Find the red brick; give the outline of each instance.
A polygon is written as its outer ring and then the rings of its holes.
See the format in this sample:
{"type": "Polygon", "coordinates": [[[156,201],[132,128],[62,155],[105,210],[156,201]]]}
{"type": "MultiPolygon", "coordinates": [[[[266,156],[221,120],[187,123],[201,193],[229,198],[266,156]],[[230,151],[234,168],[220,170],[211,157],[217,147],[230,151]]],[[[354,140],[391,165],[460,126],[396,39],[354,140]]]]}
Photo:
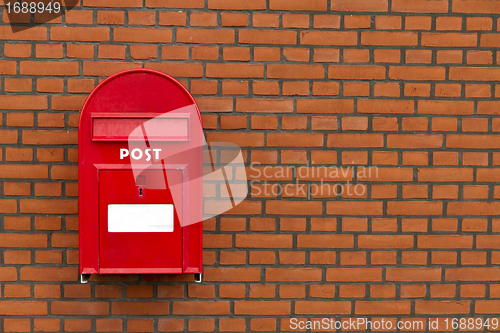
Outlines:
{"type": "MultiPolygon", "coordinates": [[[[327,45],[331,46],[335,45],[344,46],[353,46],[357,45],[357,37],[356,32],[352,31],[300,31],[300,44],[309,45],[327,45]]],[[[295,44],[295,41],[290,40],[290,44],[295,44]]]]}
{"type": "Polygon", "coordinates": [[[359,282],[382,281],[382,270],[379,268],[326,268],[326,281],[331,282],[359,282]]]}
{"type": "Polygon", "coordinates": [[[122,330],[123,326],[122,319],[117,319],[99,318],[101,319],[96,319],[96,331],[99,332],[117,332],[122,330]]]}
{"type": "Polygon", "coordinates": [[[480,31],[487,31],[492,29],[492,19],[488,17],[467,17],[466,20],[466,24],[467,30],[480,31]]]}
{"type": "Polygon", "coordinates": [[[383,147],[383,135],[379,134],[366,134],[356,133],[350,134],[345,133],[345,134],[328,134],[327,146],[330,147],[383,147]]]}
{"type": "Polygon", "coordinates": [[[283,56],[284,56],[286,60],[290,61],[301,62],[308,62],[309,60],[309,56],[310,52],[309,49],[305,48],[284,48],[283,51],[283,56]]]}
{"type": "Polygon", "coordinates": [[[64,301],[52,301],[51,306],[51,313],[58,315],[84,315],[105,316],[109,314],[109,310],[106,302],[86,302],[64,301]]]}
{"type": "Polygon", "coordinates": [[[317,281],[321,281],[321,269],[313,268],[267,268],[266,271],[266,281],[278,282],[282,282],[317,281]]]}
{"type": "Polygon", "coordinates": [[[219,98],[201,97],[197,97],[196,100],[201,112],[229,112],[233,110],[233,98],[219,98]]]}
{"type": "Polygon", "coordinates": [[[350,302],[344,301],[316,301],[295,301],[295,313],[302,315],[323,315],[346,314],[351,314],[351,306],[350,302]]]}
{"type": "Polygon", "coordinates": [[[494,149],[498,146],[496,143],[496,139],[497,139],[496,135],[469,135],[451,134],[447,136],[447,141],[446,146],[452,148],[471,148],[490,149],[494,149]]]}
{"type": "Polygon", "coordinates": [[[306,2],[298,2],[283,0],[270,0],[269,8],[270,10],[293,11],[327,11],[327,0],[313,0],[306,2]]]}
{"type": "Polygon", "coordinates": [[[243,44],[296,44],[297,36],[296,31],[278,30],[239,30],[238,43],[243,44]]]}
{"type": "Polygon", "coordinates": [[[374,52],[374,59],[375,63],[399,63],[400,61],[400,50],[393,50],[379,49],[375,49],[374,52]]]}
{"type": "Polygon", "coordinates": [[[447,268],[445,271],[445,280],[448,281],[497,281],[500,276],[500,270],[495,267],[475,267],[473,268],[447,268]]]}
{"type": "Polygon", "coordinates": [[[289,133],[270,133],[267,139],[267,143],[269,147],[308,147],[323,146],[323,136],[319,134],[311,134],[289,133]]]}
{"type": "Polygon", "coordinates": [[[34,27],[34,29],[21,30],[17,31],[13,31],[11,27],[7,25],[0,27],[0,39],[3,40],[27,41],[43,41],[47,40],[47,27],[34,27]]]}
{"type": "Polygon", "coordinates": [[[485,85],[476,84],[472,84],[468,85],[469,84],[465,85],[465,97],[468,98],[483,98],[490,97],[491,95],[491,88],[489,85],[483,84],[485,85]]]}
{"type": "Polygon", "coordinates": [[[338,95],[339,93],[339,83],[337,82],[313,82],[312,94],[315,95],[323,95],[327,96],[338,95]]]}
{"type": "Polygon", "coordinates": [[[387,268],[386,277],[387,281],[406,281],[410,282],[423,281],[441,281],[441,269],[437,268],[387,268]]]}
{"type": "Polygon", "coordinates": [[[366,80],[381,79],[385,79],[385,68],[381,66],[374,66],[352,65],[344,65],[340,66],[336,65],[330,65],[328,69],[328,77],[331,79],[343,79],[366,80]]]}
{"type": "MultiPolygon", "coordinates": [[[[31,45],[27,43],[19,44],[15,44],[5,43],[4,46],[4,54],[6,57],[21,58],[30,57],[31,55],[31,45]]],[[[11,72],[12,70],[12,66],[13,64],[8,62],[4,62],[2,63],[9,64],[7,67],[11,67],[11,72]]],[[[15,73],[15,71],[12,72],[15,73]]]]}
{"type": "Polygon", "coordinates": [[[405,12],[428,13],[444,13],[448,12],[448,1],[444,0],[430,1],[422,1],[408,2],[404,0],[393,0],[392,5],[392,11],[399,12],[405,12]]]}
{"type": "Polygon", "coordinates": [[[3,109],[10,110],[27,110],[25,109],[34,110],[43,110],[47,109],[47,100],[46,96],[42,96],[10,95],[4,95],[0,97],[0,105],[3,109]]]}
{"type": "Polygon", "coordinates": [[[165,315],[169,313],[169,306],[168,302],[141,302],[135,301],[133,302],[115,302],[112,304],[111,311],[112,314],[125,315],[165,315]]]}
{"type": "Polygon", "coordinates": [[[460,64],[462,63],[463,53],[461,50],[440,50],[436,52],[437,56],[437,63],[440,64],[445,63],[460,64]]]}
{"type": "Polygon", "coordinates": [[[374,96],[395,97],[399,97],[400,95],[400,85],[397,83],[376,83],[373,89],[373,92],[374,96]]]}
{"type": "Polygon", "coordinates": [[[499,113],[498,109],[496,108],[498,107],[500,103],[493,101],[480,101],[479,103],[478,101],[477,112],[479,114],[489,114],[494,115],[499,113]]]}
{"type": "Polygon", "coordinates": [[[395,202],[392,201],[388,203],[387,214],[394,215],[442,215],[442,202],[418,201],[395,202]]]}
{"type": "Polygon", "coordinates": [[[470,301],[458,301],[454,302],[446,301],[426,301],[416,300],[415,303],[415,312],[418,314],[464,314],[469,313],[470,309],[470,301]]]}
{"type": "MultiPolygon", "coordinates": [[[[174,318],[170,319],[162,318],[158,320],[158,331],[163,332],[180,332],[184,331],[184,319],[180,319],[174,318]]],[[[148,333],[153,331],[154,324],[152,319],[147,321],[143,319],[135,319],[132,326],[136,329],[132,332],[144,332],[143,328],[149,328],[148,333]]],[[[131,318],[128,321],[129,328],[131,324],[131,318]]]]}
{"type": "Polygon", "coordinates": [[[468,64],[476,64],[483,65],[492,64],[493,60],[493,55],[491,51],[467,51],[466,57],[467,63],[468,64]]]}
{"type": "MultiPolygon", "coordinates": [[[[266,4],[265,0],[257,0],[250,3],[241,0],[237,1],[231,0],[209,0],[208,4],[208,8],[211,9],[237,10],[261,10],[266,8],[266,4]]],[[[197,0],[201,3],[204,1],[197,0]]]]}
{"type": "Polygon", "coordinates": [[[63,57],[63,48],[62,44],[37,44],[35,50],[37,59],[38,58],[57,58],[62,59],[63,57]]]}
{"type": "Polygon", "coordinates": [[[397,118],[391,117],[373,117],[372,120],[372,126],[373,130],[378,131],[397,131],[399,127],[397,118]]]}
{"type": "MultiPolygon", "coordinates": [[[[340,15],[314,15],[314,18],[313,27],[317,29],[339,29],[340,27],[340,22],[341,18],[340,15]]],[[[305,21],[303,26],[296,26],[299,27],[307,28],[309,27],[309,23],[308,21],[306,25],[305,21]]]]}
{"type": "Polygon", "coordinates": [[[222,12],[221,15],[221,25],[224,26],[248,26],[248,14],[246,13],[240,13],[222,12]]]}
{"type": "Polygon", "coordinates": [[[263,77],[263,65],[254,64],[236,64],[232,63],[220,64],[214,64],[210,63],[207,64],[206,73],[207,77],[212,77],[223,78],[227,77],[234,78],[238,77],[241,78],[259,78],[263,77]]]}
{"type": "Polygon", "coordinates": [[[59,79],[42,79],[40,78],[36,80],[37,84],[37,91],[40,92],[62,92],[64,83],[63,80],[59,79]]]}
{"type": "Polygon", "coordinates": [[[125,46],[119,45],[99,45],[98,50],[98,57],[101,59],[125,59],[125,50],[126,52],[125,46]]]}
{"type": "Polygon", "coordinates": [[[477,67],[450,67],[449,78],[451,80],[460,80],[483,81],[495,81],[500,79],[500,69],[495,68],[477,67]]]}
{"type": "Polygon", "coordinates": [[[109,41],[109,28],[101,27],[60,27],[54,26],[56,27],[51,27],[51,40],[62,41],[76,41],[98,42],[109,41]]]}
{"type": "Polygon", "coordinates": [[[467,47],[476,46],[477,42],[477,34],[453,33],[422,33],[422,40],[421,42],[422,46],[431,47],[467,47]]]}
{"type": "Polygon", "coordinates": [[[97,23],[100,24],[121,25],[124,23],[124,12],[118,11],[98,11],[97,14],[97,23]]]}
{"type": "Polygon", "coordinates": [[[314,49],[313,58],[314,62],[339,62],[340,56],[340,51],[337,49],[314,49]]]}
{"type": "Polygon", "coordinates": [[[355,306],[355,311],[357,315],[371,315],[378,314],[389,315],[410,314],[411,307],[411,303],[408,301],[356,301],[355,306]]]}
{"type": "Polygon", "coordinates": [[[388,16],[378,15],[376,16],[375,17],[375,28],[378,30],[397,30],[401,29],[401,17],[399,16],[388,16]]]}
{"type": "Polygon", "coordinates": [[[118,3],[111,1],[106,1],[105,4],[97,0],[89,0],[85,5],[85,6],[94,7],[102,6],[103,7],[123,7],[136,8],[141,7],[141,1],[135,0],[128,0],[121,2],[123,3],[118,3]]]}
{"type": "Polygon", "coordinates": [[[131,11],[129,12],[128,13],[129,25],[141,25],[150,26],[155,24],[155,12],[150,11],[138,12],[131,11]]]}
{"type": "MultiPolygon", "coordinates": [[[[31,262],[31,251],[25,250],[5,250],[4,253],[4,264],[30,264],[31,262]]],[[[11,275],[12,273],[12,277],[13,279],[15,274],[16,275],[15,279],[17,279],[17,273],[14,274],[12,267],[8,267],[10,268],[7,268],[6,272],[10,272],[11,275]]]]}
{"type": "Polygon", "coordinates": [[[460,17],[440,17],[436,18],[436,30],[444,31],[461,30],[462,30],[462,18],[460,17]]]}
{"type": "Polygon", "coordinates": [[[174,301],[173,303],[172,310],[173,314],[180,315],[225,315],[229,314],[229,302],[225,301],[206,301],[202,302],[198,301],[183,301],[185,302],[174,301]]]}
{"type": "Polygon", "coordinates": [[[389,248],[393,249],[398,248],[413,248],[413,236],[407,235],[394,236],[392,235],[358,235],[358,244],[359,248],[389,248]]]}
{"type": "Polygon", "coordinates": [[[418,41],[418,37],[417,33],[411,32],[393,32],[371,31],[361,32],[361,44],[364,45],[397,46],[408,46],[417,45],[418,41]]]}
{"type": "Polygon", "coordinates": [[[404,86],[404,95],[407,96],[414,96],[429,97],[430,95],[430,85],[425,83],[405,83],[404,86]]]}
{"type": "Polygon", "coordinates": [[[61,324],[60,323],[60,319],[42,318],[35,318],[34,321],[34,330],[37,331],[41,331],[54,332],[60,329],[61,324]]]}
{"type": "Polygon", "coordinates": [[[291,302],[287,301],[234,301],[234,311],[235,315],[286,315],[291,313],[291,302]]]}
{"type": "Polygon", "coordinates": [[[43,316],[48,314],[47,309],[47,302],[43,301],[22,301],[2,300],[0,303],[0,314],[7,316],[27,315],[34,316],[40,315],[43,316]]]}
{"type": "Polygon", "coordinates": [[[431,80],[445,80],[445,68],[437,66],[429,66],[424,68],[419,66],[389,66],[389,78],[395,80],[422,80],[426,81],[431,80]]]}
{"type": "Polygon", "coordinates": [[[391,298],[395,297],[395,286],[387,285],[371,285],[370,288],[370,296],[374,298],[391,298]]]}
{"type": "Polygon", "coordinates": [[[4,318],[3,326],[4,332],[30,332],[31,330],[31,326],[30,321],[28,318],[24,319],[20,319],[6,318],[5,320],[4,318]]]}
{"type": "Polygon", "coordinates": [[[332,99],[301,99],[297,101],[297,113],[353,113],[354,107],[353,100],[343,99],[336,100],[332,99]]]}
{"type": "Polygon", "coordinates": [[[331,0],[331,11],[358,11],[367,12],[365,11],[374,12],[382,12],[388,10],[388,0],[362,0],[354,2],[348,2],[341,0],[331,0]]]}
{"type": "Polygon", "coordinates": [[[50,250],[48,251],[37,251],[35,261],[38,263],[62,264],[62,251],[54,251],[50,250]]]}
{"type": "Polygon", "coordinates": [[[277,14],[261,13],[254,13],[252,18],[253,20],[253,27],[262,27],[275,28],[279,27],[279,15],[277,14]]]}
{"type": "Polygon", "coordinates": [[[230,43],[234,43],[235,36],[234,35],[234,31],[230,30],[224,30],[202,29],[177,29],[177,42],[184,43],[212,43],[219,44],[230,43]]]}
{"type": "Polygon", "coordinates": [[[423,63],[430,64],[432,59],[432,51],[430,50],[406,50],[405,57],[405,62],[408,63],[423,63]]]}
{"type": "Polygon", "coordinates": [[[219,330],[222,332],[241,332],[245,330],[245,319],[243,318],[220,318],[219,321],[219,330]]]}
{"type": "Polygon", "coordinates": [[[489,13],[496,14],[500,13],[500,8],[495,1],[483,0],[476,1],[470,0],[453,0],[452,4],[453,12],[464,13],[481,13],[485,12],[489,13]]]}
{"type": "Polygon", "coordinates": [[[418,235],[418,247],[421,248],[472,248],[472,236],[468,236],[438,235],[440,236],[434,235],[418,235]]]}
{"type": "Polygon", "coordinates": [[[324,78],[324,70],[323,66],[319,65],[271,65],[271,64],[267,66],[267,74],[268,78],[287,78],[291,79],[304,78],[319,79],[324,78]]]}
{"type": "Polygon", "coordinates": [[[20,213],[35,213],[58,214],[72,214],[76,213],[78,209],[76,200],[52,199],[22,199],[20,203],[20,213]]]}
{"type": "Polygon", "coordinates": [[[24,79],[6,78],[4,88],[6,92],[31,92],[32,90],[32,80],[30,79],[24,79]]]}
{"type": "Polygon", "coordinates": [[[358,100],[358,112],[363,113],[414,113],[414,105],[413,101],[407,100],[384,100],[382,99],[378,100],[368,99],[358,100]]]}
{"type": "Polygon", "coordinates": [[[387,137],[387,148],[405,148],[407,149],[412,148],[438,148],[442,147],[443,141],[443,135],[413,134],[389,134],[387,137]]]}

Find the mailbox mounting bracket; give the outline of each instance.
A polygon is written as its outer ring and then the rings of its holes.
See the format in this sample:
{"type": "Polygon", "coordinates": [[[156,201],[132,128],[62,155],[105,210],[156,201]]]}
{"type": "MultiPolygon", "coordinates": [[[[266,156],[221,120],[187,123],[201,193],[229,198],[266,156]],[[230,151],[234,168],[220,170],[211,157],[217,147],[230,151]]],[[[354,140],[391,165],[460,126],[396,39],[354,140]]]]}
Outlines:
{"type": "Polygon", "coordinates": [[[89,280],[91,274],[80,274],[80,283],[82,284],[86,284],[89,280]]]}

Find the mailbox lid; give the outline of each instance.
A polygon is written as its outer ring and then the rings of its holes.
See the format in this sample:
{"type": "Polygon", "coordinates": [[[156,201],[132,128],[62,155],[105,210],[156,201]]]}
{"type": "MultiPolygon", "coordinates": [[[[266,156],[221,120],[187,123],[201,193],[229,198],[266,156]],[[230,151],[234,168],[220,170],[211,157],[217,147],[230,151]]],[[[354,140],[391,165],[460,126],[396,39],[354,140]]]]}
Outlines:
{"type": "MultiPolygon", "coordinates": [[[[99,212],[100,245],[99,256],[100,266],[99,273],[182,273],[182,230],[180,222],[182,215],[182,207],[175,206],[169,189],[154,189],[137,186],[132,170],[99,170],[99,195],[100,199],[99,212]],[[161,230],[152,230],[156,224],[162,223],[161,230]],[[133,218],[141,219],[134,223],[133,218]],[[140,210],[147,213],[141,215],[140,210]],[[110,219],[114,220],[110,226],[110,219]],[[124,217],[127,212],[130,216],[124,217]],[[169,211],[172,206],[171,216],[169,211]]],[[[141,176],[146,178],[146,182],[156,182],[164,179],[164,170],[160,169],[142,171],[141,176]]],[[[182,181],[182,170],[168,170],[168,181],[182,181]]]]}

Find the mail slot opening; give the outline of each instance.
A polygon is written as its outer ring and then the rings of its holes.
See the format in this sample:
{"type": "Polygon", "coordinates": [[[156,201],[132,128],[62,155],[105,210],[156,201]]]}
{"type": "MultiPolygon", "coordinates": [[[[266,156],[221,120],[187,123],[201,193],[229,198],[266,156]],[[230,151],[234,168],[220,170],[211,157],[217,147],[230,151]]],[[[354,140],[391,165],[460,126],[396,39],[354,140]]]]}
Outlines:
{"type": "Polygon", "coordinates": [[[151,115],[147,118],[143,115],[131,116],[128,114],[113,114],[111,115],[103,114],[92,115],[92,141],[131,141],[136,140],[159,141],[189,141],[189,120],[188,115],[178,114],[174,116],[158,115],[157,116],[151,115]]]}

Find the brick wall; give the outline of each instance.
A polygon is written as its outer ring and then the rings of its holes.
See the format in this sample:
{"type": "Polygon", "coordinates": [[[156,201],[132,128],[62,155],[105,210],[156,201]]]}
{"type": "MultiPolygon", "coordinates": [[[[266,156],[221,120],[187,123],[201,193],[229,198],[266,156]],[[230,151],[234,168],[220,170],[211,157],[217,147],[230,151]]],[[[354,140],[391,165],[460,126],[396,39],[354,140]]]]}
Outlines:
{"type": "Polygon", "coordinates": [[[52,21],[13,33],[8,20],[24,22],[22,17],[4,15],[0,27],[0,194],[0,332],[63,331],[122,332],[185,331],[288,331],[290,317],[315,318],[382,317],[386,319],[494,316],[500,312],[500,223],[499,215],[500,145],[500,83],[499,54],[500,2],[487,0],[250,0],[85,0],[52,21]],[[87,95],[102,79],[118,71],[134,67],[154,68],[176,77],[193,93],[200,107],[209,140],[234,142],[243,148],[253,195],[231,212],[204,223],[204,284],[192,284],[193,276],[94,276],[87,285],[78,284],[77,123],[80,109],[87,95]]]}

